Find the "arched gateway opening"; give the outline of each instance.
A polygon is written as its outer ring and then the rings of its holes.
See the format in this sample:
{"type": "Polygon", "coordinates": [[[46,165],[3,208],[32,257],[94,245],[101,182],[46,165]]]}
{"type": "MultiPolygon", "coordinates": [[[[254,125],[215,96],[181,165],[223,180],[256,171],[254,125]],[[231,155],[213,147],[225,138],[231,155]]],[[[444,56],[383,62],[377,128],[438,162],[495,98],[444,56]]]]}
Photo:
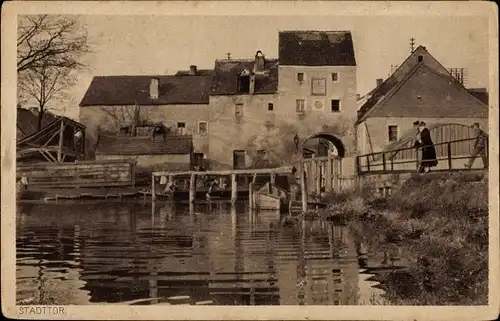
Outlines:
{"type": "Polygon", "coordinates": [[[344,145],[340,139],[334,135],[326,132],[321,132],[308,137],[302,142],[301,146],[302,154],[303,158],[311,158],[313,155],[317,157],[332,156],[336,156],[342,159],[345,155],[345,149],[344,145]]]}

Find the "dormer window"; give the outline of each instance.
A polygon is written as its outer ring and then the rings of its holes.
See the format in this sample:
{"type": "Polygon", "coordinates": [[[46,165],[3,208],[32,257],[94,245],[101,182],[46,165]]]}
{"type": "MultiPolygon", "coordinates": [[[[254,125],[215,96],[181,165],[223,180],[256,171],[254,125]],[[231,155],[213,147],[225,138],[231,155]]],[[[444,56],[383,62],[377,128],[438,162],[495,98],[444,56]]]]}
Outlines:
{"type": "Polygon", "coordinates": [[[421,55],[419,55],[417,59],[418,62],[422,62],[423,60],[423,56],[421,55]]]}
{"type": "Polygon", "coordinates": [[[238,80],[237,89],[238,93],[249,93],[250,91],[250,72],[246,69],[244,69],[238,76],[238,80]]]}

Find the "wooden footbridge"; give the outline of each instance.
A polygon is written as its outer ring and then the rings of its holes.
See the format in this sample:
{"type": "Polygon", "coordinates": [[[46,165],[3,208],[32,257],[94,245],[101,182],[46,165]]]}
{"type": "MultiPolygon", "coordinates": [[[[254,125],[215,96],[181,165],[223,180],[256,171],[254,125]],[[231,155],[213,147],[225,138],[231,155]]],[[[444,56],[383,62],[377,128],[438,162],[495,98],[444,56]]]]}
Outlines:
{"type": "MultiPolygon", "coordinates": [[[[200,176],[223,177],[230,178],[231,199],[233,203],[237,200],[238,190],[248,191],[250,198],[255,188],[256,176],[267,176],[271,184],[275,183],[276,175],[286,175],[291,178],[290,199],[290,206],[297,210],[300,205],[303,212],[307,210],[308,204],[315,202],[323,193],[338,192],[348,189],[357,189],[365,177],[372,175],[410,173],[416,173],[421,163],[422,148],[415,148],[413,144],[415,135],[409,135],[381,151],[353,157],[330,156],[306,158],[300,157],[290,166],[275,168],[225,170],[215,171],[153,172],[153,178],[152,191],[153,199],[156,199],[156,182],[158,177],[164,177],[162,181],[171,181],[175,178],[189,179],[189,199],[190,203],[194,202],[197,188],[196,178],[200,176]],[[292,168],[296,167],[296,174],[292,175],[292,168]],[[243,188],[237,188],[240,183],[243,188]]],[[[479,155],[475,149],[476,138],[467,133],[467,135],[449,134],[449,126],[458,126],[469,129],[466,125],[436,125],[432,130],[432,134],[438,143],[433,145],[436,151],[437,166],[433,167],[431,171],[467,171],[484,169],[488,167],[488,147],[479,155]],[[466,166],[474,159],[471,167],[466,166]],[[461,139],[452,138],[467,136],[461,139]]]]}
{"type": "MultiPolygon", "coordinates": [[[[405,173],[416,172],[421,163],[422,155],[422,148],[417,148],[408,146],[411,140],[402,147],[358,156],[356,165],[358,175],[382,174],[397,173],[405,173]]],[[[474,145],[477,138],[466,138],[437,143],[433,145],[436,151],[437,166],[433,167],[431,171],[466,171],[483,169],[488,167],[487,161],[488,157],[488,148],[484,148],[484,155],[474,155],[474,145]],[[472,157],[477,156],[474,160],[470,168],[467,166],[472,157]]]]}
{"type": "Polygon", "coordinates": [[[171,182],[175,179],[189,179],[189,203],[194,202],[197,189],[197,178],[202,177],[217,177],[221,179],[225,179],[230,178],[231,202],[236,202],[238,193],[238,190],[252,191],[257,179],[257,176],[268,176],[271,184],[275,184],[276,179],[276,175],[292,175],[293,166],[283,166],[285,167],[273,168],[249,169],[223,170],[197,171],[183,171],[179,172],[172,171],[152,172],[152,194],[153,200],[156,199],[157,193],[156,187],[157,177],[163,177],[165,181],[171,182]],[[244,189],[238,187],[238,178],[242,178],[243,188],[244,189]]]}

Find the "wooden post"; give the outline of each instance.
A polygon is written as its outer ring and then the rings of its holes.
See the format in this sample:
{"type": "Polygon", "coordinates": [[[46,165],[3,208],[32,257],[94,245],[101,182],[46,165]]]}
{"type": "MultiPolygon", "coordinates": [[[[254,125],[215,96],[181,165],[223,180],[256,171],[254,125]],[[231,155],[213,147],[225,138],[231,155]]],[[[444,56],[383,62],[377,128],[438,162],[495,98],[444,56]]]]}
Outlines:
{"type": "Polygon", "coordinates": [[[130,163],[131,169],[131,183],[132,187],[134,187],[135,189],[136,173],[136,165],[135,161],[133,161],[130,163]]]}
{"type": "Polygon", "coordinates": [[[371,171],[370,170],[370,156],[368,155],[366,156],[367,164],[367,172],[371,171]]]}
{"type": "Polygon", "coordinates": [[[316,175],[315,190],[316,196],[320,197],[319,196],[321,193],[321,189],[322,171],[322,161],[318,161],[317,163],[316,161],[316,175]]]}
{"type": "Polygon", "coordinates": [[[304,169],[304,163],[305,162],[301,161],[299,166],[301,183],[301,195],[302,207],[302,211],[305,213],[307,210],[307,190],[306,179],[304,169]]]}
{"type": "Polygon", "coordinates": [[[85,148],[85,143],[86,139],[85,134],[85,130],[80,131],[82,132],[81,145],[81,151],[85,160],[86,157],[85,148]]]}
{"type": "Polygon", "coordinates": [[[231,176],[232,180],[231,185],[231,201],[233,205],[236,202],[237,198],[237,187],[236,174],[233,173],[231,176]]]}
{"type": "Polygon", "coordinates": [[[308,189],[315,192],[316,187],[317,172],[317,168],[316,164],[317,164],[316,160],[314,158],[311,160],[310,167],[310,172],[308,182],[308,189]]]}
{"type": "Polygon", "coordinates": [[[329,157],[327,160],[326,165],[325,176],[326,174],[325,188],[325,192],[331,192],[332,188],[332,167],[334,160],[333,158],[329,157]]]}
{"type": "Polygon", "coordinates": [[[360,175],[362,171],[360,161],[360,156],[356,156],[356,168],[358,176],[360,175]]]}
{"type": "Polygon", "coordinates": [[[192,173],[190,178],[189,193],[189,202],[190,204],[194,203],[196,195],[196,174],[192,173]]]}
{"type": "Polygon", "coordinates": [[[291,191],[290,195],[291,201],[296,201],[297,199],[297,185],[293,184],[295,185],[292,185],[290,189],[291,189],[291,191]]]}
{"type": "Polygon", "coordinates": [[[385,153],[382,153],[383,166],[383,170],[385,173],[386,169],[386,158],[385,153]]]}
{"type": "Polygon", "coordinates": [[[258,174],[254,173],[252,178],[252,182],[255,186],[256,183],[256,179],[257,175],[258,174]]]}
{"type": "Polygon", "coordinates": [[[274,185],[275,183],[275,179],[276,173],[272,172],[270,174],[270,183],[274,185]]]}
{"type": "Polygon", "coordinates": [[[450,171],[452,169],[452,165],[451,150],[451,144],[449,141],[447,144],[447,149],[448,165],[450,171]]]}
{"type": "Polygon", "coordinates": [[[251,210],[253,210],[255,206],[254,201],[254,190],[253,192],[254,187],[253,183],[250,182],[248,186],[249,188],[249,206],[251,210]]]}
{"type": "Polygon", "coordinates": [[[394,171],[394,156],[390,158],[392,159],[390,160],[391,164],[391,171],[394,171]]]}
{"type": "Polygon", "coordinates": [[[59,141],[57,157],[57,161],[60,162],[62,161],[62,152],[64,137],[64,130],[65,126],[64,121],[65,120],[61,119],[61,123],[59,135],[59,141]]]}
{"type": "MultiPolygon", "coordinates": [[[[155,184],[155,176],[156,175],[152,174],[152,200],[154,201],[156,199],[155,184]]],[[[145,196],[146,198],[146,193],[145,196]]]]}
{"type": "Polygon", "coordinates": [[[337,193],[339,192],[339,176],[340,172],[339,168],[340,168],[339,164],[339,160],[337,159],[335,159],[334,166],[334,171],[333,175],[334,181],[334,192],[337,193]]]}

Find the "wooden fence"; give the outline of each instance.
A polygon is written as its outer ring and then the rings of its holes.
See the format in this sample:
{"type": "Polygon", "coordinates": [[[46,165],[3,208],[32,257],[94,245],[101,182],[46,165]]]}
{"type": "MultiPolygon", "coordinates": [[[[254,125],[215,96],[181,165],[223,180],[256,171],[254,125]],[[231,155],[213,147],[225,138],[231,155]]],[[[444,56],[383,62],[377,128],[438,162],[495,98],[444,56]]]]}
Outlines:
{"type": "Polygon", "coordinates": [[[336,156],[328,156],[324,157],[319,157],[304,159],[301,161],[305,179],[305,186],[308,195],[318,195],[324,192],[334,192],[339,193],[339,192],[356,188],[356,176],[354,175],[348,176],[343,174],[342,165],[342,159],[336,156]]]}
{"type": "MultiPolygon", "coordinates": [[[[357,157],[357,162],[358,174],[375,173],[404,172],[416,171],[420,164],[422,148],[406,147],[393,150],[363,155],[357,157]]],[[[434,144],[438,165],[433,170],[449,171],[458,170],[464,170],[473,151],[476,138],[467,138],[434,144]]],[[[482,168],[482,161],[479,154],[477,158],[473,164],[472,169],[477,169],[482,168]]],[[[488,153],[487,147],[485,152],[488,153]]]]}
{"type": "Polygon", "coordinates": [[[135,187],[135,162],[129,161],[78,161],[73,163],[47,163],[25,164],[18,164],[16,171],[16,175],[18,179],[24,176],[28,179],[28,186],[40,188],[68,188],[91,187],[135,187]]]}

